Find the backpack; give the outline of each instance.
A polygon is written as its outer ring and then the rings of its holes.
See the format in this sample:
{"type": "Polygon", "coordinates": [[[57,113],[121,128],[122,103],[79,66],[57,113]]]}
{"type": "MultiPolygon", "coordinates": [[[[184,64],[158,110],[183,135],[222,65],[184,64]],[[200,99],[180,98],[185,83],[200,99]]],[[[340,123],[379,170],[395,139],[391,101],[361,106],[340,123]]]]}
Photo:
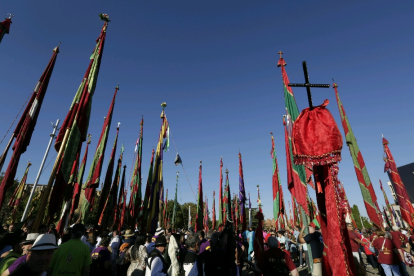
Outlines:
{"type": "Polygon", "coordinates": [[[289,275],[289,271],[285,263],[285,261],[283,257],[284,255],[280,257],[275,256],[270,250],[269,252],[272,256],[269,258],[265,260],[265,266],[266,268],[264,272],[263,270],[263,275],[266,276],[274,275],[287,276],[289,275]]]}
{"type": "Polygon", "coordinates": [[[109,275],[109,274],[106,269],[105,271],[104,263],[97,257],[99,256],[92,256],[92,262],[90,266],[90,275],[92,276],[105,275],[109,275]]]}
{"type": "Polygon", "coordinates": [[[155,249],[148,255],[148,258],[146,259],[147,267],[148,268],[151,270],[151,265],[155,258],[160,258],[163,264],[163,267],[162,272],[166,274],[167,274],[168,268],[168,267],[163,257],[159,251],[155,249]],[[149,263],[148,261],[151,257],[151,261],[149,263]]]}
{"type": "Polygon", "coordinates": [[[230,263],[228,260],[228,256],[224,250],[220,249],[217,249],[210,252],[206,251],[202,253],[206,253],[204,270],[206,276],[231,275],[232,275],[232,268],[230,263]]]}

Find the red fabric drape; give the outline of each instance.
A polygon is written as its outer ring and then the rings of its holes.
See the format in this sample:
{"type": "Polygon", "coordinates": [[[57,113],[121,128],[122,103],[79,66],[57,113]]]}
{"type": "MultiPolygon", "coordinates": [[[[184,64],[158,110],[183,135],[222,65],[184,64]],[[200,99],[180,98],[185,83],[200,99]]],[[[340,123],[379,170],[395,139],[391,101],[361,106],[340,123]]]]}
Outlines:
{"type": "Polygon", "coordinates": [[[338,172],[337,162],[341,160],[342,137],[337,125],[331,113],[326,108],[329,101],[325,100],[324,104],[316,107],[311,110],[308,108],[303,110],[295,122],[292,129],[293,151],[295,164],[300,164],[309,166],[313,166],[314,175],[317,189],[316,193],[318,206],[321,216],[320,224],[325,245],[325,254],[323,257],[323,275],[348,276],[356,275],[352,252],[348,235],[345,224],[344,213],[345,208],[341,208],[342,203],[338,194],[339,182],[337,178],[338,172]]]}

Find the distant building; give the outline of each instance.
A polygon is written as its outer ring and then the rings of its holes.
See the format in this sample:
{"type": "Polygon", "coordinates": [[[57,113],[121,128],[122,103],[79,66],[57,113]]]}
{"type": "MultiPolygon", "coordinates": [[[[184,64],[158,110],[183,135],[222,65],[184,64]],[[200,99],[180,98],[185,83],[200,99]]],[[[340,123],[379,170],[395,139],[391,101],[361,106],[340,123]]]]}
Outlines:
{"type": "MultiPolygon", "coordinates": [[[[32,191],[33,185],[34,184],[30,184],[26,183],[25,190],[25,191],[30,193],[32,191]]],[[[36,191],[40,191],[46,188],[47,185],[43,184],[37,184],[36,189],[36,191]]]]}
{"type": "MultiPolygon", "coordinates": [[[[410,163],[399,167],[397,168],[402,181],[403,182],[409,196],[412,203],[414,202],[414,163],[410,163]]],[[[391,188],[391,185],[390,188],[394,198],[395,203],[398,204],[395,194],[393,190],[394,187],[391,188]]],[[[389,178],[392,183],[389,173],[388,174],[389,178]]],[[[394,183],[391,184],[395,185],[394,183]]]]}
{"type": "MultiPolygon", "coordinates": [[[[411,201],[412,205],[414,206],[413,201],[414,203],[414,162],[412,163],[401,166],[397,168],[402,181],[403,182],[411,201]]],[[[401,215],[400,208],[398,204],[397,199],[394,188],[394,184],[391,180],[389,172],[388,174],[390,181],[391,182],[387,182],[388,185],[391,191],[391,193],[394,199],[395,204],[391,204],[391,208],[396,212],[396,214],[399,218],[401,221],[401,215]]]]}

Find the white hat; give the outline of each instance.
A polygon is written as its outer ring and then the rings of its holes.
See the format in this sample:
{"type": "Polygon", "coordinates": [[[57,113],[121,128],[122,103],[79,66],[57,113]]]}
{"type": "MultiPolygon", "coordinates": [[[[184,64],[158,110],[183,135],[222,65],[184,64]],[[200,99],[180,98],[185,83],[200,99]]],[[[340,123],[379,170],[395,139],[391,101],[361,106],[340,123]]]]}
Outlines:
{"type": "Polygon", "coordinates": [[[398,231],[401,229],[397,226],[393,226],[392,228],[394,231],[398,231]]]}
{"type": "Polygon", "coordinates": [[[164,230],[160,227],[158,227],[155,232],[155,235],[158,236],[164,234],[164,230]]]}
{"type": "Polygon", "coordinates": [[[59,248],[56,246],[56,240],[55,235],[51,234],[42,234],[37,237],[30,251],[45,250],[55,249],[59,248]]]}
{"type": "Polygon", "coordinates": [[[22,243],[26,245],[29,244],[33,244],[37,238],[40,234],[38,233],[29,233],[28,235],[27,233],[26,240],[22,243]]]}

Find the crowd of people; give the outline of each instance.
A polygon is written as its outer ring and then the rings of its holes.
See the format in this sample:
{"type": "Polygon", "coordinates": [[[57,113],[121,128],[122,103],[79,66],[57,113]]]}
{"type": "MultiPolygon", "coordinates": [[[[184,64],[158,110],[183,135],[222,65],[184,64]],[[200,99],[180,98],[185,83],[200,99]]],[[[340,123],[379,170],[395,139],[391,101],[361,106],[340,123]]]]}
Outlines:
{"type": "Polygon", "coordinates": [[[414,237],[409,229],[403,229],[397,226],[387,227],[383,230],[375,227],[359,230],[354,228],[353,224],[347,224],[348,233],[355,262],[357,266],[365,268],[370,267],[376,272],[382,275],[391,276],[403,276],[414,275],[414,262],[412,256],[414,253],[414,237]],[[367,262],[365,264],[361,253],[365,253],[367,262]]]}
{"type": "MultiPolygon", "coordinates": [[[[112,276],[155,276],[171,275],[175,276],[212,275],[238,275],[246,274],[265,275],[299,275],[298,269],[307,268],[316,276],[322,275],[324,243],[320,229],[314,225],[266,231],[258,235],[253,227],[243,232],[234,232],[231,225],[222,226],[217,230],[200,231],[194,232],[191,227],[187,230],[156,229],[155,233],[143,233],[139,230],[128,229],[121,231],[100,231],[95,228],[86,229],[84,225],[78,223],[73,225],[59,236],[54,225],[39,227],[39,233],[30,233],[26,227],[20,228],[15,225],[4,225],[0,243],[0,276],[16,275],[43,276],[47,275],[112,276]],[[263,247],[262,254],[254,256],[254,240],[263,235],[263,247]]],[[[365,229],[361,232],[353,228],[353,224],[348,224],[348,233],[358,276],[363,275],[368,267],[379,274],[388,276],[411,275],[410,258],[413,249],[410,231],[394,226],[392,230],[386,227],[385,231],[375,228],[365,229]],[[362,254],[366,255],[367,264],[363,262],[362,254]]]]}

